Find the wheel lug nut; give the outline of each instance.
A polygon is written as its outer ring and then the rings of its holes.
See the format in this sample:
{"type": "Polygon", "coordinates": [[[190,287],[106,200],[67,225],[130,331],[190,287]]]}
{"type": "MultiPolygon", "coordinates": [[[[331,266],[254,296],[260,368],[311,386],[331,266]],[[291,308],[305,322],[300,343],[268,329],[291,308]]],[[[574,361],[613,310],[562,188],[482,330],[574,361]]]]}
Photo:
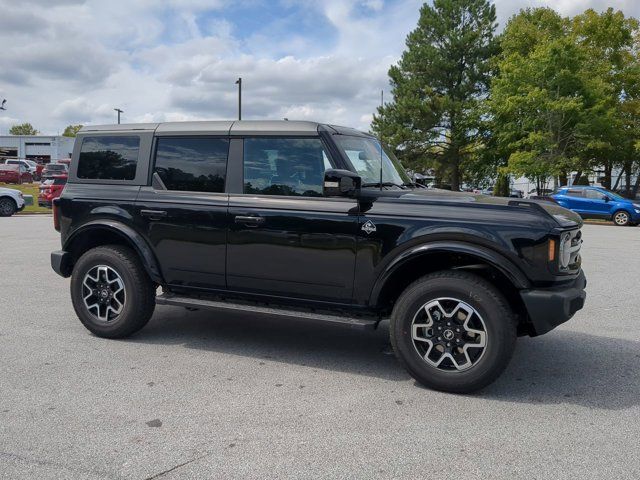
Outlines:
{"type": "Polygon", "coordinates": [[[440,341],[441,341],[441,337],[438,337],[437,340],[440,341]]]}

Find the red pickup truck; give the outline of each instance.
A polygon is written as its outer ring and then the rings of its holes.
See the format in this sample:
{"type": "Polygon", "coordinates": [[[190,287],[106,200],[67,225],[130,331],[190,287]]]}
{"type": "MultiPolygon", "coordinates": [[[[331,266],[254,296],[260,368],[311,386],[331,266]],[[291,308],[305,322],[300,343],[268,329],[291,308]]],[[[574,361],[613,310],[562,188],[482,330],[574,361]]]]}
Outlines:
{"type": "Polygon", "coordinates": [[[56,175],[43,181],[39,187],[38,206],[51,208],[53,200],[60,196],[67,182],[67,175],[56,175]]]}

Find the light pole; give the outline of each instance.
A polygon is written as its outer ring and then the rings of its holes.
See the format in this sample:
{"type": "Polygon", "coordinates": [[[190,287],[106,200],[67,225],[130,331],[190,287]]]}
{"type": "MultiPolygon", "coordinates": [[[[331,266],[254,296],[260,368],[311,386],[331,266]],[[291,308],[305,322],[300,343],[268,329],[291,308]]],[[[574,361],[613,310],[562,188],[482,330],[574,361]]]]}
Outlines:
{"type": "Polygon", "coordinates": [[[234,83],[238,85],[238,120],[242,120],[242,79],[240,76],[236,82],[234,83]]]}
{"type": "Polygon", "coordinates": [[[123,110],[122,110],[118,108],[114,108],[114,109],[117,113],[117,123],[119,124],[121,123],[120,119],[121,113],[124,113],[123,110]]]}

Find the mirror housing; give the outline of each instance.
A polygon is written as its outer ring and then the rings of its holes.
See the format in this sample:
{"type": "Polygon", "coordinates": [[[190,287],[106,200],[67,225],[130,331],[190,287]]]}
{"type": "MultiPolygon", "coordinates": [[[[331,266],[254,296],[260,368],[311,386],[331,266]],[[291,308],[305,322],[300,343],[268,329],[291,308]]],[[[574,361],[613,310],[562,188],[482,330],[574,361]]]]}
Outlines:
{"type": "Polygon", "coordinates": [[[360,176],[356,173],[347,170],[333,169],[327,169],[324,174],[323,191],[323,195],[327,197],[345,197],[354,198],[359,195],[362,181],[360,176]]]}

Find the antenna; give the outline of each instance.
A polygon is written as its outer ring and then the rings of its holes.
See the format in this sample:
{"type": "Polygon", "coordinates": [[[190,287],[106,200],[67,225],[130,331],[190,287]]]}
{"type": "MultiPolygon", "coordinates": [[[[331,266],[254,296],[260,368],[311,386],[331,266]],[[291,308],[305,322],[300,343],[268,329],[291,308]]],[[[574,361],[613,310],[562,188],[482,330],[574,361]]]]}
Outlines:
{"type": "Polygon", "coordinates": [[[379,138],[380,150],[380,182],[379,186],[381,192],[383,188],[383,146],[382,141],[383,119],[384,115],[383,111],[384,103],[384,90],[381,90],[381,105],[380,103],[381,108],[380,113],[381,125],[379,138]]]}

